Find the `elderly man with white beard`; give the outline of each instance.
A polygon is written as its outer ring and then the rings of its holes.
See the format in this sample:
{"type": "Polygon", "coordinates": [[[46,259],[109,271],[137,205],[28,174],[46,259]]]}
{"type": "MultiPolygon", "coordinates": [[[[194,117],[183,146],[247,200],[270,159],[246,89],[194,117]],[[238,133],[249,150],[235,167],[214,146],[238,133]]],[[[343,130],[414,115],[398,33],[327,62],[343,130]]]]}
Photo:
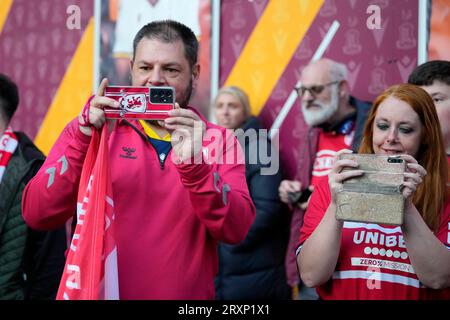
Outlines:
{"type": "Polygon", "coordinates": [[[301,102],[302,113],[305,121],[309,127],[308,134],[304,136],[298,147],[300,155],[298,160],[301,164],[299,172],[295,175],[295,180],[283,180],[279,188],[280,199],[289,205],[293,212],[291,224],[290,239],[286,259],[286,264],[288,283],[293,289],[293,299],[316,299],[315,289],[309,289],[301,285],[296,263],[296,257],[295,248],[299,238],[299,233],[303,220],[303,215],[309,200],[310,192],[322,177],[326,177],[333,164],[335,154],[342,149],[351,149],[356,150],[359,146],[362,133],[367,114],[371,107],[370,103],[361,101],[351,96],[347,76],[347,70],[345,65],[329,59],[321,59],[311,63],[304,68],[301,74],[301,85],[295,88],[301,102]]]}

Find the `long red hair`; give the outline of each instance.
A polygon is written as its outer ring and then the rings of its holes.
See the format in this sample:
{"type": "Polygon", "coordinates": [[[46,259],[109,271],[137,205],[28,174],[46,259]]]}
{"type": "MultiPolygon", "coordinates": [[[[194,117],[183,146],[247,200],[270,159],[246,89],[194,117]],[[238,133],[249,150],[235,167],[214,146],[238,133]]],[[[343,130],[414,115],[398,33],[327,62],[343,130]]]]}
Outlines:
{"type": "Polygon", "coordinates": [[[423,127],[422,141],[416,159],[425,169],[427,173],[422,184],[419,185],[413,198],[413,202],[427,224],[433,230],[437,230],[439,226],[441,213],[444,205],[446,194],[446,185],[448,174],[448,169],[447,158],[440,126],[435,106],[432,99],[426,91],[417,86],[409,84],[394,85],[387,89],[380,95],[376,99],[371,110],[364,129],[364,135],[359,149],[359,153],[374,153],[373,144],[373,129],[375,117],[379,106],[385,99],[392,96],[409,104],[413,110],[417,113],[423,127]]]}

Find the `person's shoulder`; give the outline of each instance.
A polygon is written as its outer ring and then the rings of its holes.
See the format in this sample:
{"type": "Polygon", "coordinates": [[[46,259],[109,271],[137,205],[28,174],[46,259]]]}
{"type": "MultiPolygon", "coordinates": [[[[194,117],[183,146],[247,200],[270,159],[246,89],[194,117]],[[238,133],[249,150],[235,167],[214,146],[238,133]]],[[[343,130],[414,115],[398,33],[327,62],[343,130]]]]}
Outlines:
{"type": "Polygon", "coordinates": [[[363,111],[367,112],[371,109],[372,105],[372,102],[363,100],[361,100],[353,96],[350,96],[350,104],[354,106],[358,111],[363,111]]]}
{"type": "Polygon", "coordinates": [[[37,147],[25,133],[18,131],[20,132],[14,132],[18,140],[18,147],[19,147],[23,157],[27,163],[28,162],[36,159],[39,160],[45,160],[45,157],[41,150],[37,147]]]}
{"type": "Polygon", "coordinates": [[[18,161],[25,163],[21,170],[25,170],[23,172],[24,176],[23,176],[22,180],[25,184],[37,173],[39,169],[45,161],[45,155],[41,151],[31,140],[25,133],[21,132],[14,132],[17,138],[18,142],[18,147],[15,153],[15,157],[22,160],[18,161]]]}

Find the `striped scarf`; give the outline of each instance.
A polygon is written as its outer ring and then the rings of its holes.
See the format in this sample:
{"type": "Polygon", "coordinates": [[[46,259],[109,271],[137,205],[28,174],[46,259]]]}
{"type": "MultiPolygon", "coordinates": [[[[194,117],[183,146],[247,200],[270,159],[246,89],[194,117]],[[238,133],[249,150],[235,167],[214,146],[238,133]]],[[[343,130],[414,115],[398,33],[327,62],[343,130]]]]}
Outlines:
{"type": "Polygon", "coordinates": [[[18,145],[18,141],[10,126],[5,131],[1,137],[0,142],[0,184],[9,161],[16,149],[18,145]]]}

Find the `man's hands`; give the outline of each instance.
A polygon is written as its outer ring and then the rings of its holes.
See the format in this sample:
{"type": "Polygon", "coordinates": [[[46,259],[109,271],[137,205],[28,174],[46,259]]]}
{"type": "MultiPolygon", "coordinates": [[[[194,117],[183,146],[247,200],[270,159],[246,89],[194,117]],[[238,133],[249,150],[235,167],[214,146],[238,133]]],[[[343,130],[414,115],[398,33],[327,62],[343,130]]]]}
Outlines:
{"type": "Polygon", "coordinates": [[[281,201],[287,204],[291,203],[289,195],[289,193],[292,193],[301,192],[301,186],[302,188],[301,182],[292,180],[283,180],[280,185],[279,188],[279,194],[281,201]]]}
{"type": "Polygon", "coordinates": [[[195,161],[196,156],[201,155],[203,137],[206,130],[206,126],[205,124],[196,113],[188,109],[182,109],[177,102],[174,110],[169,111],[169,117],[163,121],[158,121],[159,125],[169,131],[171,135],[171,142],[174,154],[177,159],[173,159],[178,163],[185,162],[192,159],[195,161]]]}
{"type": "MultiPolygon", "coordinates": [[[[101,83],[97,91],[97,94],[90,100],[89,105],[84,108],[79,114],[78,119],[80,131],[86,135],[91,136],[92,134],[92,127],[99,129],[104,125],[106,121],[105,117],[104,108],[106,106],[114,108],[119,108],[119,103],[113,99],[104,96],[105,93],[105,89],[108,85],[108,81],[105,77],[101,83]]],[[[114,122],[114,120],[109,120],[111,126],[114,122]]]]}
{"type": "MultiPolygon", "coordinates": [[[[293,194],[300,193],[302,193],[302,187],[301,182],[292,180],[283,180],[280,185],[279,188],[279,194],[281,201],[287,204],[293,204],[293,194]]],[[[295,203],[298,207],[304,210],[306,210],[307,207],[309,203],[310,196],[304,201],[295,203]]],[[[313,186],[309,186],[308,189],[312,192],[314,188],[313,186]]],[[[302,196],[298,196],[297,198],[301,197],[302,196]]]]}
{"type": "MultiPolygon", "coordinates": [[[[182,109],[177,102],[174,109],[169,112],[169,118],[157,122],[160,127],[167,130],[171,135],[171,141],[173,149],[177,162],[184,162],[200,154],[202,150],[202,141],[206,128],[205,124],[196,113],[188,109],[182,109]]],[[[92,127],[99,129],[105,124],[106,120],[104,110],[105,107],[118,108],[120,107],[118,102],[111,98],[105,97],[105,90],[108,85],[108,81],[105,77],[101,83],[95,96],[91,99],[89,103],[80,113],[78,117],[80,131],[89,136],[92,136],[92,127]]],[[[108,120],[110,126],[113,126],[115,120],[108,120]]]]}

